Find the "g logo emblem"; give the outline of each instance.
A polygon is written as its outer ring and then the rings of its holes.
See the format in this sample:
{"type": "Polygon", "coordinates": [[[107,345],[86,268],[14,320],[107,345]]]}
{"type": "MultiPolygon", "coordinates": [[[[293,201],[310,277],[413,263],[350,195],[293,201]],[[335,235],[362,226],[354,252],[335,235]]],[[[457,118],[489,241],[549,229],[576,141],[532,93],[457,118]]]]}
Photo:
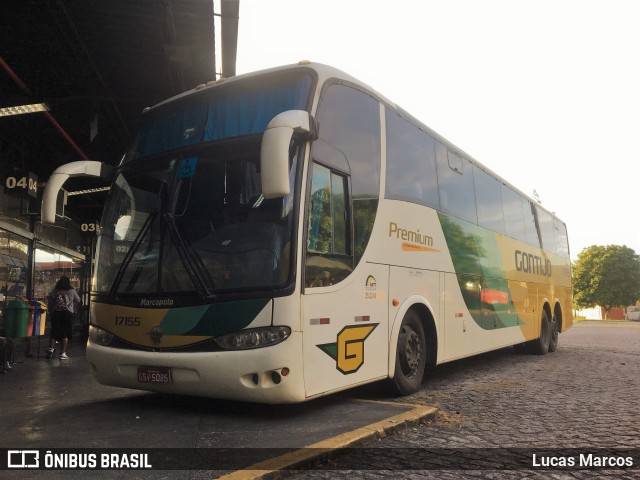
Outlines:
{"type": "Polygon", "coordinates": [[[337,336],[337,342],[327,344],[317,345],[319,348],[336,361],[336,369],[345,375],[357,372],[364,363],[364,343],[365,341],[378,324],[371,324],[362,326],[348,326],[342,329],[337,336]]]}

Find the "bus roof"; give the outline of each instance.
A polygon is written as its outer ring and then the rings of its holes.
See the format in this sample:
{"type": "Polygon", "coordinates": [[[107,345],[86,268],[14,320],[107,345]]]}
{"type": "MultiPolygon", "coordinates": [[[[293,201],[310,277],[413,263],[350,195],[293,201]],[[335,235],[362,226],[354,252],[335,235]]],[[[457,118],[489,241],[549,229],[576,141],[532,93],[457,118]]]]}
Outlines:
{"type": "MultiPolygon", "coordinates": [[[[303,60],[295,64],[285,65],[239,75],[229,78],[222,78],[214,81],[210,81],[205,84],[201,84],[190,90],[184,92],[145,109],[144,113],[186,97],[197,94],[220,85],[226,85],[247,79],[279,72],[290,71],[298,69],[309,69],[314,71],[318,77],[318,88],[322,88],[326,80],[337,78],[355,84],[372,94],[380,101],[421,130],[429,134],[452,150],[492,176],[508,187],[512,189],[564,224],[555,213],[542,206],[540,202],[525,193],[467,153],[430,128],[401,107],[365,83],[341,70],[325,64],[303,60]]],[[[318,98],[317,94],[311,109],[315,109],[318,98]]]]}

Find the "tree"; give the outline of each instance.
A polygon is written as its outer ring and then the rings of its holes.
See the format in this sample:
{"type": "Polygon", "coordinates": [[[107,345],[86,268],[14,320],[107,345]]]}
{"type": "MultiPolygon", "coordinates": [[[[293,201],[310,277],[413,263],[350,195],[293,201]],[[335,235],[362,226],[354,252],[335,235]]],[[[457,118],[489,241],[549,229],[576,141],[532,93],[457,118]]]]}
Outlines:
{"type": "Polygon", "coordinates": [[[591,308],[599,305],[605,309],[605,318],[609,317],[610,310],[614,307],[626,307],[635,303],[640,297],[640,256],[632,249],[625,246],[614,245],[602,246],[593,245],[583,250],[573,266],[573,285],[575,305],[580,308],[591,308]]]}

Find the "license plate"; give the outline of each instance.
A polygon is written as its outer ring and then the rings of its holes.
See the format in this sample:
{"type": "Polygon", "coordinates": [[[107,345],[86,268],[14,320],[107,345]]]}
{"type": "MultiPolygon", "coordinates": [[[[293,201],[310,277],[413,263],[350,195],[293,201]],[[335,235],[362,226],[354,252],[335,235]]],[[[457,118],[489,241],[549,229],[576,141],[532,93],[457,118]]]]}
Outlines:
{"type": "Polygon", "coordinates": [[[156,367],[142,366],[137,368],[137,378],[139,383],[168,384],[172,383],[171,369],[167,367],[156,367]]]}

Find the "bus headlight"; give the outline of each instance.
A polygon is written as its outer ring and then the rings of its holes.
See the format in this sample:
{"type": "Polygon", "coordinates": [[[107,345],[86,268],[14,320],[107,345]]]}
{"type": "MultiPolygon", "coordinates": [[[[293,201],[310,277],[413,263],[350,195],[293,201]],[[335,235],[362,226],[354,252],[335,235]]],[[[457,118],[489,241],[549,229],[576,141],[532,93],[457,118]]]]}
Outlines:
{"type": "Polygon", "coordinates": [[[222,348],[226,350],[242,350],[258,348],[270,346],[280,343],[288,338],[291,333],[291,328],[283,326],[276,327],[264,327],[244,330],[220,336],[215,338],[216,343],[222,348]]]}
{"type": "Polygon", "coordinates": [[[107,331],[94,325],[89,325],[89,338],[91,342],[100,345],[104,346],[108,346],[114,338],[114,335],[107,331]]]}

